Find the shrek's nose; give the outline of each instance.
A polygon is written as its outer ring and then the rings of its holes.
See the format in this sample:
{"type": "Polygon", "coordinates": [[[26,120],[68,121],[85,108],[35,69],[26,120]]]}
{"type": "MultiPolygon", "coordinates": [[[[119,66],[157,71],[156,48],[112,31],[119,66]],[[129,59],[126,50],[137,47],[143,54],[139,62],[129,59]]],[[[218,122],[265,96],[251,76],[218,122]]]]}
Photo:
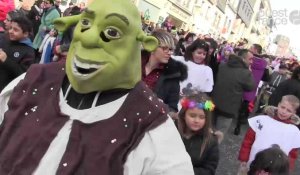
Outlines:
{"type": "Polygon", "coordinates": [[[89,28],[88,30],[82,31],[80,40],[81,40],[83,47],[90,48],[100,48],[99,37],[99,32],[96,26],[89,28]]]}

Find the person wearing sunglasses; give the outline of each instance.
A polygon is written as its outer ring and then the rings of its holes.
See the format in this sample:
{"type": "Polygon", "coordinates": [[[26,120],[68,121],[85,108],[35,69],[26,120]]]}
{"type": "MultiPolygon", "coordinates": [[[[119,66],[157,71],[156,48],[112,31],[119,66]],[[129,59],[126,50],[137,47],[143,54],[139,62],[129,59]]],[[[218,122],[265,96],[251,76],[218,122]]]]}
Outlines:
{"type": "Polygon", "coordinates": [[[184,64],[174,60],[170,57],[173,53],[173,50],[175,46],[173,38],[171,34],[165,31],[160,29],[161,30],[155,30],[151,35],[156,38],[159,42],[159,46],[152,52],[148,52],[144,50],[142,52],[142,79],[157,95],[160,98],[166,103],[173,112],[178,112],[177,104],[179,100],[180,82],[187,78],[187,68],[184,64]]]}

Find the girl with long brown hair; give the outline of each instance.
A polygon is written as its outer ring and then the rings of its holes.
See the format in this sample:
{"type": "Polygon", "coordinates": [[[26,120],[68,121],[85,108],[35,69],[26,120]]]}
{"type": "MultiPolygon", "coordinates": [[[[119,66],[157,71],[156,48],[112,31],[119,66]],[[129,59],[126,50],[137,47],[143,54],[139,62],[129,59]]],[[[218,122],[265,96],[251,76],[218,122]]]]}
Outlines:
{"type": "Polygon", "coordinates": [[[180,112],[179,111],[178,129],[181,135],[187,151],[191,158],[194,170],[195,175],[214,175],[218,164],[219,158],[219,151],[217,137],[212,131],[211,118],[210,112],[214,109],[214,105],[205,93],[199,92],[185,97],[180,101],[182,108],[180,112]]]}

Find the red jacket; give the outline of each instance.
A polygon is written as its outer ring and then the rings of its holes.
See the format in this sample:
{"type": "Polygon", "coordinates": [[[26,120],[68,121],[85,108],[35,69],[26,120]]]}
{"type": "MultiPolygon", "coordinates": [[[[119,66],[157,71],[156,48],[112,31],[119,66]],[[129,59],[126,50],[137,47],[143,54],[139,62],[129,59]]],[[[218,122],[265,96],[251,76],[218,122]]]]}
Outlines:
{"type": "MultiPolygon", "coordinates": [[[[255,140],[255,136],[256,134],[252,128],[249,128],[247,131],[247,132],[242,143],[241,148],[240,150],[238,159],[242,162],[248,162],[252,145],[253,144],[255,140]]],[[[297,158],[298,152],[297,154],[297,149],[292,149],[289,153],[290,170],[293,170],[294,168],[295,161],[297,158]]],[[[282,120],[277,117],[275,117],[273,118],[284,123],[291,124],[293,123],[289,120],[282,120]]]]}

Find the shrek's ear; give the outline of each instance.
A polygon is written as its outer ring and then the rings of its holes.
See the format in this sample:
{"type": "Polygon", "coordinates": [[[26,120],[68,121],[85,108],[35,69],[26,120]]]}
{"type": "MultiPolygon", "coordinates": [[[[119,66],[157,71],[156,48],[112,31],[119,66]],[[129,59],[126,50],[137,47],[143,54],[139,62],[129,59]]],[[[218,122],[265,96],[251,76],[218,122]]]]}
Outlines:
{"type": "Polygon", "coordinates": [[[59,18],[55,20],[54,21],[54,25],[57,30],[61,32],[62,32],[66,31],[69,27],[77,23],[80,19],[80,16],[82,15],[73,15],[75,16],[71,16],[59,18]]]}
{"type": "Polygon", "coordinates": [[[148,51],[150,52],[155,50],[156,49],[158,45],[158,41],[155,37],[149,36],[147,36],[142,30],[138,36],[137,35],[137,40],[141,42],[142,42],[143,48],[148,51]]]}

